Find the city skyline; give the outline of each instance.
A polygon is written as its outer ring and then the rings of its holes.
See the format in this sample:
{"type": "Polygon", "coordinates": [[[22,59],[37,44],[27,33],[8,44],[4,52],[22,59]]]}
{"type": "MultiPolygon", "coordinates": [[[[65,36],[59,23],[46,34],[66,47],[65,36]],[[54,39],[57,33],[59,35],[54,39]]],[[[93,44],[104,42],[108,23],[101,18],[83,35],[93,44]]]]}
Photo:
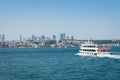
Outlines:
{"type": "MultiPolygon", "coordinates": [[[[54,34],[51,36],[41,35],[37,35],[33,34],[29,36],[27,36],[19,35],[17,39],[13,39],[14,41],[17,40],[21,41],[26,40],[34,40],[32,41],[41,40],[48,40],[46,39],[53,40],[66,40],[70,39],[73,40],[74,38],[74,36],[67,35],[64,33],[60,33],[58,37],[56,34],[54,34]]],[[[13,41],[11,40],[6,40],[6,38],[7,38],[5,34],[0,34],[0,41],[4,42],[7,41],[13,41]]]]}
{"type": "Polygon", "coordinates": [[[39,36],[43,35],[47,36],[51,36],[54,35],[59,36],[60,33],[64,33],[68,35],[73,36],[77,39],[120,39],[120,1],[118,0],[39,0],[41,1],[35,0],[3,0],[5,1],[0,1],[0,12],[1,10],[0,17],[0,32],[1,34],[5,34],[6,40],[14,40],[19,39],[20,34],[21,35],[25,37],[28,37],[32,35],[33,34],[39,36]]]}

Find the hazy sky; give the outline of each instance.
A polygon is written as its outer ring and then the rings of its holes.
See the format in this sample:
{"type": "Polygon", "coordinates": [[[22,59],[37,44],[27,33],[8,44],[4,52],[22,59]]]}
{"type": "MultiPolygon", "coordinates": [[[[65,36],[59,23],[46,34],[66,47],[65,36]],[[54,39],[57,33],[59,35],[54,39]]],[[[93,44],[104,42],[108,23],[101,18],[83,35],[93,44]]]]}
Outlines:
{"type": "Polygon", "coordinates": [[[89,38],[96,39],[111,39],[115,38],[120,39],[120,0],[0,0],[0,34],[5,34],[7,40],[18,39],[19,39],[19,35],[21,35],[25,37],[32,36],[30,35],[34,34],[37,36],[45,35],[50,37],[54,34],[58,36],[58,38],[60,33],[65,33],[70,36],[73,36],[78,39],[91,39],[89,38]]]}

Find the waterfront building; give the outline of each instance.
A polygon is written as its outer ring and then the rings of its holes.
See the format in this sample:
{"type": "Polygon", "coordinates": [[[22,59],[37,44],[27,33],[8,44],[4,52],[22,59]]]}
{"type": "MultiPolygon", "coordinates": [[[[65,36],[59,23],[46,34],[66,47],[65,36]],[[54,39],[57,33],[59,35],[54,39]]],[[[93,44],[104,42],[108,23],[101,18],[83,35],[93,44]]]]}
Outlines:
{"type": "Polygon", "coordinates": [[[66,38],[66,37],[65,33],[61,33],[60,36],[60,40],[65,40],[66,38]]]}
{"type": "Polygon", "coordinates": [[[46,37],[46,40],[51,40],[50,37],[46,37]]]}

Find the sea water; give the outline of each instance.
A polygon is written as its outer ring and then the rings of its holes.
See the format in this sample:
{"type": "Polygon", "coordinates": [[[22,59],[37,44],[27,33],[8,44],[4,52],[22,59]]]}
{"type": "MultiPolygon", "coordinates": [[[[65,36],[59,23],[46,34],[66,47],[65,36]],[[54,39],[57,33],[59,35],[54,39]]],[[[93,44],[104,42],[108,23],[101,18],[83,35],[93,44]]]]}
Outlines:
{"type": "Polygon", "coordinates": [[[0,80],[120,80],[120,57],[119,59],[120,51],[120,47],[113,47],[112,46],[111,51],[114,56],[106,57],[86,57],[74,55],[79,52],[79,48],[37,48],[31,49],[33,48],[15,49],[0,49],[0,80]]]}

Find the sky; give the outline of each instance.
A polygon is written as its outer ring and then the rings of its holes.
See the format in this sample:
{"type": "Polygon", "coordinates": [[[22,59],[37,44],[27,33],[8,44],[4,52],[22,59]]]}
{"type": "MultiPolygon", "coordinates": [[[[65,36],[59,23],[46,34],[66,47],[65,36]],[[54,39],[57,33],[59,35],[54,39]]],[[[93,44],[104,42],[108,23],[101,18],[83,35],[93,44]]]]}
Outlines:
{"type": "Polygon", "coordinates": [[[66,35],[70,36],[74,36],[75,39],[120,39],[120,0],[0,0],[0,34],[5,34],[6,38],[6,40],[15,40],[19,39],[20,34],[21,35],[24,37],[29,37],[33,34],[37,36],[45,35],[46,36],[52,37],[52,35],[56,35],[59,39],[59,34],[62,33],[66,33],[66,35]]]}

